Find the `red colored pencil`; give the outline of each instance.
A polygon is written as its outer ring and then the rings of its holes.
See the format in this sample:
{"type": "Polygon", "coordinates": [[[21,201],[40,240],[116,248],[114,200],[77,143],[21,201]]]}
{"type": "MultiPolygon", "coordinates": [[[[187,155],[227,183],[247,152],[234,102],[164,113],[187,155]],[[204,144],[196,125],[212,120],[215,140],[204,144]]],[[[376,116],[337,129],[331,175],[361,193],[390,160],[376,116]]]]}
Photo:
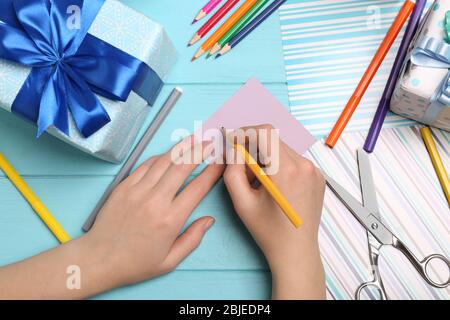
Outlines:
{"type": "Polygon", "coordinates": [[[241,0],[228,0],[206,23],[201,27],[191,40],[187,46],[191,46],[204,37],[222,18],[241,0]]]}

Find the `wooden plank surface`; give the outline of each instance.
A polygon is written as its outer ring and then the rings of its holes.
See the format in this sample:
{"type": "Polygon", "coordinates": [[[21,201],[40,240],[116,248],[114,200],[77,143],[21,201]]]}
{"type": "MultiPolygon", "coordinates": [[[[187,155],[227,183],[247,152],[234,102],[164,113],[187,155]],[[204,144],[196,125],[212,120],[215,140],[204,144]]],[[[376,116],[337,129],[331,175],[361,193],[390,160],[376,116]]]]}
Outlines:
{"type": "Polygon", "coordinates": [[[178,299],[228,300],[251,300],[270,299],[271,291],[271,280],[269,272],[257,271],[228,271],[176,271],[169,275],[148,282],[125,288],[118,289],[100,296],[96,299],[122,299],[125,297],[129,299],[155,299],[159,300],[164,299],[178,299]]]}
{"type": "MultiPolygon", "coordinates": [[[[156,105],[147,122],[151,121],[167,95],[174,86],[182,86],[185,94],[158,133],[141,160],[165,151],[172,145],[171,134],[175,129],[184,128],[192,132],[196,121],[206,121],[248,78],[257,77],[287,107],[288,103],[282,55],[278,16],[274,15],[233,53],[217,61],[206,61],[202,59],[193,64],[189,61],[197,48],[186,48],[186,44],[200,25],[190,26],[191,20],[202,6],[203,2],[172,0],[124,0],[123,2],[163,24],[178,50],[179,58],[156,105]]],[[[193,214],[192,219],[204,215],[214,215],[218,222],[210,231],[199,249],[171,274],[142,284],[113,291],[98,298],[119,299],[266,299],[270,297],[270,275],[263,257],[251,238],[234,213],[223,185],[221,181],[193,214]]],[[[48,135],[35,139],[36,129],[31,125],[0,109],[0,151],[5,154],[71,235],[75,237],[81,234],[81,225],[106,187],[120,167],[90,157],[48,135]]],[[[0,265],[11,263],[33,255],[57,245],[56,241],[39,219],[1,172],[0,177],[0,265]]]]}
{"type": "MultiPolygon", "coordinates": [[[[178,268],[184,270],[267,270],[264,259],[246,230],[234,212],[222,181],[220,181],[204,201],[200,204],[191,217],[190,222],[204,215],[210,215],[216,217],[216,223],[210,230],[200,248],[178,268]]],[[[6,178],[0,178],[0,244],[0,266],[22,259],[58,245],[57,241],[27,203],[23,201],[21,196],[6,178]]],[[[81,226],[103,191],[110,181],[111,177],[27,177],[25,180],[46,205],[70,235],[75,238],[82,234],[81,226]]]]}
{"type": "MultiPolygon", "coordinates": [[[[169,83],[240,83],[251,77],[256,77],[261,81],[267,83],[285,81],[284,64],[282,57],[279,21],[278,15],[273,15],[243,42],[239,45],[239,49],[223,58],[216,61],[210,60],[206,61],[202,58],[194,63],[189,62],[198,49],[199,45],[189,48],[185,47],[189,41],[206,20],[206,19],[192,26],[190,24],[193,18],[201,8],[205,1],[167,0],[127,0],[122,1],[164,25],[179,54],[179,59],[176,67],[168,79],[169,83]]],[[[219,23],[210,34],[220,26],[219,23]]]]}
{"type": "MultiPolygon", "coordinates": [[[[120,166],[108,163],[91,157],[47,134],[36,140],[36,127],[9,113],[0,109],[0,149],[8,158],[22,175],[55,176],[104,175],[113,175],[119,170],[120,166]]],[[[183,96],[162,126],[141,159],[145,159],[153,155],[167,151],[174,142],[171,139],[172,132],[177,129],[186,129],[190,132],[194,132],[194,125],[196,121],[205,121],[232,95],[239,89],[242,84],[178,84],[184,91],[183,96]]],[[[268,84],[267,87],[287,108],[288,104],[286,85],[281,84],[268,84]]],[[[142,134],[173,87],[172,85],[167,85],[163,90],[155,106],[142,129],[142,134]]],[[[0,176],[5,176],[1,171],[0,176]]]]}

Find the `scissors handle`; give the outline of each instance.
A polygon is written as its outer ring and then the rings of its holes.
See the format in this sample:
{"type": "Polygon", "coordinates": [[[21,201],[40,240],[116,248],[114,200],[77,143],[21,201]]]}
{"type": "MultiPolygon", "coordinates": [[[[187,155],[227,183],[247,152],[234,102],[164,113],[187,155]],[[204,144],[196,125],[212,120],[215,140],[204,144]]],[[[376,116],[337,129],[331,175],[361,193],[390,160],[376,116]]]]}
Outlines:
{"type": "Polygon", "coordinates": [[[355,294],[355,299],[357,300],[361,300],[363,292],[367,292],[372,291],[372,292],[377,291],[380,300],[387,300],[387,297],[382,282],[381,283],[378,279],[373,281],[364,283],[359,286],[355,294]]]}
{"type": "Polygon", "coordinates": [[[363,292],[367,293],[372,293],[376,300],[377,299],[384,300],[388,300],[382,279],[380,275],[378,264],[379,256],[379,248],[378,248],[372,244],[373,241],[377,241],[372,235],[368,233],[369,245],[369,251],[371,266],[372,280],[361,284],[358,288],[355,294],[355,300],[361,300],[363,292]],[[376,291],[378,295],[375,294],[376,291]]]}
{"type": "Polygon", "coordinates": [[[395,236],[394,239],[393,246],[404,254],[412,264],[425,281],[432,286],[438,288],[445,288],[449,286],[450,282],[450,263],[448,259],[444,256],[439,254],[433,254],[426,257],[421,261],[417,259],[415,255],[398,239],[395,236]],[[429,273],[428,269],[429,263],[433,260],[439,260],[443,262],[447,266],[448,276],[447,280],[443,282],[437,282],[433,280],[429,273]]]}

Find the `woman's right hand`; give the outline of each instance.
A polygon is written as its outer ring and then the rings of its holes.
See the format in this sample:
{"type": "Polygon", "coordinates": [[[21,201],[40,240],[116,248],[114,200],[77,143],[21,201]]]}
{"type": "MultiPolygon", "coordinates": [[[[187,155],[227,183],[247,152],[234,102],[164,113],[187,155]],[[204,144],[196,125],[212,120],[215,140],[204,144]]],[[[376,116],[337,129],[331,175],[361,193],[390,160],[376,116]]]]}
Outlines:
{"type": "Polygon", "coordinates": [[[273,127],[266,125],[261,126],[242,128],[246,133],[253,129],[253,134],[245,134],[249,144],[257,142],[259,159],[263,159],[266,152],[270,150],[271,163],[267,164],[266,171],[272,171],[270,167],[276,164],[276,172],[269,176],[272,180],[300,215],[304,223],[298,230],[294,227],[265,189],[261,186],[255,186],[255,177],[244,164],[233,164],[227,163],[224,179],[237,213],[244,223],[265,255],[272,273],[273,281],[273,299],[320,299],[325,298],[325,278],[318,245],[318,232],[323,204],[325,188],[325,181],[319,170],[308,160],[299,155],[280,140],[277,135],[273,135],[273,127]],[[277,150],[271,150],[272,146],[278,146],[277,150]],[[274,158],[276,154],[280,156],[274,158]]]}

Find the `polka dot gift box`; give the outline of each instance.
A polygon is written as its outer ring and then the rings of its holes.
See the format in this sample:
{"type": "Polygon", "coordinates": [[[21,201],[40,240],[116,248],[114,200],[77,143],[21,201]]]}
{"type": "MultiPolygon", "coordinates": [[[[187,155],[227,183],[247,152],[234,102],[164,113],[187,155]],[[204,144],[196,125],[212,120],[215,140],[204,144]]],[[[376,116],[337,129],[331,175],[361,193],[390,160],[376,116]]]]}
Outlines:
{"type": "Polygon", "coordinates": [[[448,41],[450,2],[449,0],[436,0],[432,5],[410,49],[409,59],[405,63],[391,102],[391,110],[400,115],[450,132],[450,45],[448,41]]]}
{"type": "Polygon", "coordinates": [[[75,147],[94,156],[110,162],[120,162],[127,155],[142,125],[161,90],[164,81],[175,60],[175,48],[162,26],[116,0],[29,0],[25,1],[11,0],[0,0],[0,107],[36,125],[37,137],[46,132],[75,147]]]}

